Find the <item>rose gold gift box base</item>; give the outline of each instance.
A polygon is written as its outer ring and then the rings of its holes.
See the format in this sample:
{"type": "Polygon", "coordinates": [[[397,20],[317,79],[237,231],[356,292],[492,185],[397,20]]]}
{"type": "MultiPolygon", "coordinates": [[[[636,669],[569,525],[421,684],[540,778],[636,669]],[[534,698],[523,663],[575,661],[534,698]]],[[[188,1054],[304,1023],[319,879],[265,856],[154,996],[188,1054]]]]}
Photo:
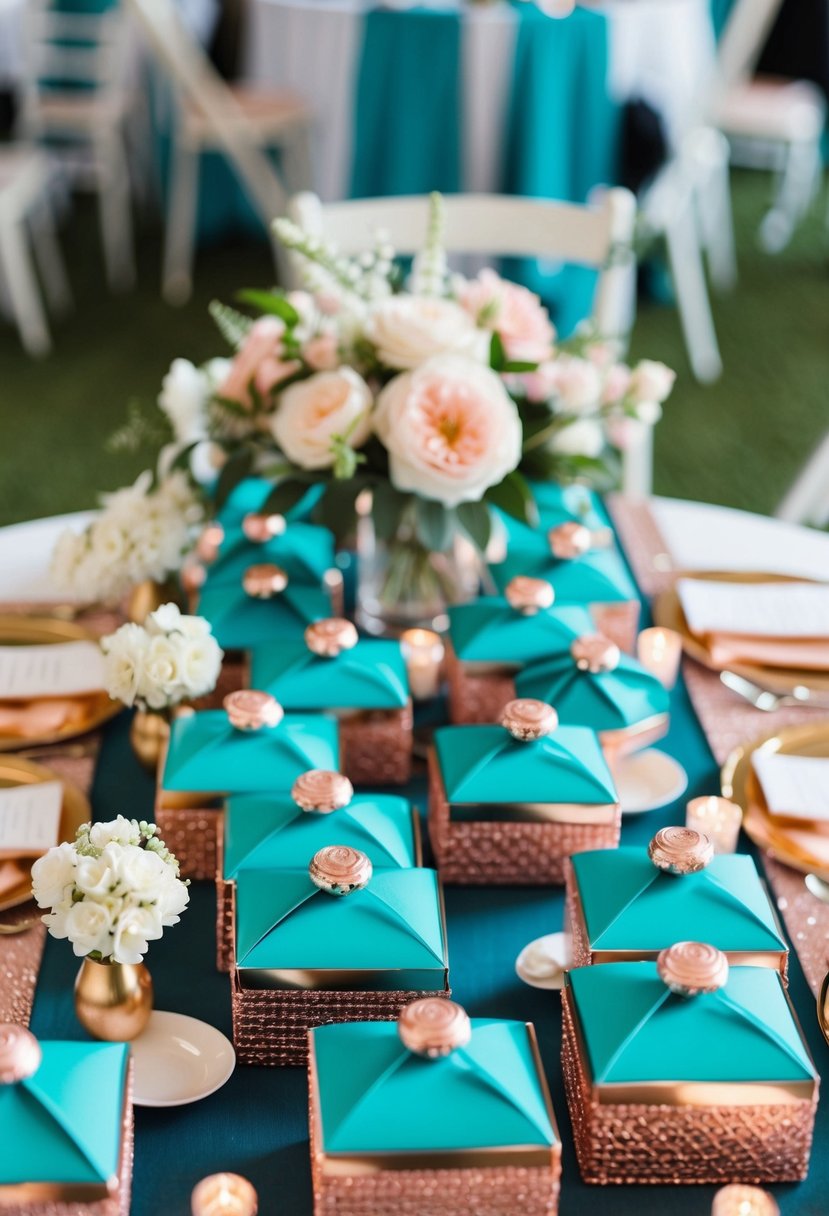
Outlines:
{"type": "Polygon", "coordinates": [[[612,819],[606,823],[472,821],[452,822],[434,749],[429,752],[429,834],[442,882],[461,885],[540,885],[565,883],[565,861],[574,852],[618,847],[621,825],[621,811],[618,805],[612,808],[612,819]]]}
{"type": "Polygon", "coordinates": [[[365,786],[405,784],[411,778],[413,737],[413,713],[410,701],[407,706],[396,710],[367,710],[338,717],[341,755],[341,771],[357,786],[365,786]]]}
{"type": "Polygon", "coordinates": [[[446,664],[450,718],[454,724],[497,723],[504,706],[516,697],[514,671],[495,665],[471,664],[460,661],[450,648],[446,664]]]}
{"type": "MultiPolygon", "coordinates": [[[[585,920],[573,869],[568,863],[565,870],[566,889],[565,906],[565,930],[570,940],[570,967],[575,968],[611,962],[632,961],[655,961],[660,951],[592,951],[590,945],[585,920]]],[[[785,950],[777,953],[741,952],[723,951],[731,966],[762,966],[779,971],[783,982],[787,987],[788,963],[788,954],[785,950]]]]}
{"type": "Polygon", "coordinates": [[[557,1216],[560,1187],[560,1146],[550,1151],[548,1166],[475,1165],[460,1168],[444,1167],[400,1169],[383,1168],[382,1157],[355,1167],[352,1173],[344,1171],[335,1160],[329,1161],[322,1150],[318,1111],[314,1108],[317,1086],[314,1060],[312,1052],[309,1057],[309,1129],[315,1216],[461,1216],[465,1213],[488,1216],[557,1216]]]}
{"type": "Polygon", "coordinates": [[[818,1093],[811,1097],[774,1104],[697,1106],[636,1103],[600,1103],[592,1092],[579,1052],[577,1034],[569,994],[563,993],[562,1069],[581,1176],[590,1184],[704,1184],[793,1182],[807,1176],[818,1093]]]}
{"type": "Polygon", "coordinates": [[[63,1186],[59,1184],[26,1184],[20,1187],[0,1186],[0,1213],[4,1216],[130,1216],[134,1150],[133,1077],[133,1063],[128,1062],[122,1121],[121,1144],[118,1175],[109,1194],[101,1196],[102,1186],[63,1186]]]}
{"type": "Polygon", "coordinates": [[[156,806],[155,821],[162,839],[178,860],[181,877],[196,880],[215,879],[217,867],[216,840],[217,830],[221,830],[223,811],[221,807],[179,808],[156,806]]]}
{"type": "Polygon", "coordinates": [[[641,609],[640,603],[636,600],[622,602],[590,605],[589,610],[598,632],[616,644],[622,650],[631,654],[635,653],[641,609]]]}

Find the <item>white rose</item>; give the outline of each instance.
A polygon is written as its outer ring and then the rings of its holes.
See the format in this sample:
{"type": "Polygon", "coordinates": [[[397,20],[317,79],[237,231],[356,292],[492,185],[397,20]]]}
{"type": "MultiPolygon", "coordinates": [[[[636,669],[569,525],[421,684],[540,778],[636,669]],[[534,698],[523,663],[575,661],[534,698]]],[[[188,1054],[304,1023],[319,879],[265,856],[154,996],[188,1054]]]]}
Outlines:
{"type": "Polygon", "coordinates": [[[156,907],[163,926],[171,926],[179,922],[181,914],[189,903],[189,888],[184,882],[178,879],[171,879],[159,891],[156,907]]]}
{"type": "Polygon", "coordinates": [[[594,364],[578,358],[570,357],[559,359],[556,370],[556,386],[558,398],[565,412],[575,414],[580,414],[594,410],[598,407],[602,391],[602,381],[600,371],[594,364]]]}
{"type": "Polygon", "coordinates": [[[128,907],[120,914],[114,927],[114,936],[112,944],[112,960],[121,963],[139,963],[148,948],[149,941],[156,940],[162,936],[163,930],[159,913],[156,908],[128,907]]]}
{"type": "Polygon", "coordinates": [[[554,434],[550,441],[550,448],[559,453],[569,455],[581,455],[593,458],[600,456],[605,442],[603,429],[599,422],[592,419],[580,419],[569,424],[554,434]]]}
{"type": "Polygon", "coordinates": [[[170,602],[161,605],[147,616],[144,627],[147,632],[152,635],[164,635],[181,629],[181,622],[184,618],[177,604],[170,602]]]}
{"type": "Polygon", "coordinates": [[[378,359],[392,369],[413,369],[431,357],[446,353],[464,354],[480,362],[488,362],[491,335],[477,327],[472,319],[457,303],[443,299],[400,294],[385,299],[373,307],[364,326],[365,337],[375,346],[378,359]]]}
{"type": "Polygon", "coordinates": [[[185,359],[176,358],[162,381],[162,390],[158,398],[158,403],[170,422],[176,440],[180,443],[189,443],[204,437],[206,430],[206,419],[205,412],[210,390],[208,379],[204,372],[185,359]]]}
{"type": "Polygon", "coordinates": [[[75,884],[85,895],[95,898],[103,898],[113,895],[118,885],[119,875],[118,863],[121,845],[110,843],[105,846],[100,857],[88,856],[80,856],[77,863],[75,884]]]}
{"type": "Polygon", "coordinates": [[[223,652],[211,635],[201,638],[188,639],[182,650],[180,661],[181,681],[189,697],[203,696],[214,689],[219,677],[223,652]]]}
{"type": "Polygon", "coordinates": [[[150,638],[143,669],[143,677],[139,690],[139,695],[151,709],[162,709],[176,699],[180,691],[181,677],[180,655],[182,646],[179,641],[161,635],[150,638]]]}
{"type": "Polygon", "coordinates": [[[168,867],[159,855],[153,851],[136,846],[127,846],[120,851],[117,860],[117,874],[122,889],[126,892],[141,897],[142,901],[155,899],[159,890],[166,881],[168,867]]]}
{"type": "Polygon", "coordinates": [[[657,401],[643,401],[635,405],[636,417],[639,421],[647,426],[653,426],[658,423],[663,413],[661,404],[657,401]]]}
{"type": "Polygon", "coordinates": [[[139,839],[139,833],[132,821],[119,814],[114,820],[94,823],[89,830],[89,840],[93,847],[102,850],[113,841],[122,844],[137,844],[139,839]]]}
{"type": "Polygon", "coordinates": [[[67,913],[63,927],[68,938],[72,941],[74,954],[79,957],[84,957],[95,951],[99,951],[104,957],[108,957],[110,952],[112,921],[110,911],[106,905],[89,899],[74,903],[67,913]]]}
{"type": "Polygon", "coordinates": [[[334,462],[332,440],[334,436],[347,437],[348,445],[356,449],[365,442],[371,431],[370,411],[372,402],[371,391],[363,379],[352,368],[342,367],[335,371],[320,372],[290,386],[282,394],[271,424],[276,442],[288,458],[300,467],[314,469],[330,467],[334,462]]]}
{"type": "Polygon", "coordinates": [[[652,402],[662,403],[670,393],[676,378],[676,373],[661,362],[650,360],[642,360],[632,371],[629,387],[629,391],[635,403],[652,402]]]}
{"type": "Polygon", "coordinates": [[[411,491],[453,507],[463,501],[478,501],[489,486],[497,484],[519,464],[522,447],[522,429],[517,409],[498,375],[487,367],[458,355],[442,355],[429,360],[413,371],[396,376],[379,395],[374,417],[375,430],[389,452],[391,482],[400,490],[411,491]]]}
{"type": "Polygon", "coordinates": [[[32,885],[34,898],[40,908],[55,908],[68,898],[74,885],[75,867],[75,851],[72,843],[64,842],[52,848],[32,864],[32,885]]]}
{"type": "Polygon", "coordinates": [[[51,555],[50,570],[50,578],[56,589],[62,592],[74,592],[82,586],[77,580],[77,572],[86,553],[86,535],[67,530],[60,534],[51,555]]]}
{"type": "Polygon", "coordinates": [[[122,626],[113,634],[103,638],[101,644],[104,654],[104,676],[106,690],[111,698],[129,706],[133,705],[144,678],[144,668],[149,649],[149,639],[141,626],[130,623],[122,626]]]}
{"type": "Polygon", "coordinates": [[[90,534],[91,544],[100,560],[107,564],[116,565],[123,560],[130,543],[129,534],[121,522],[104,513],[91,525],[90,534]]]}

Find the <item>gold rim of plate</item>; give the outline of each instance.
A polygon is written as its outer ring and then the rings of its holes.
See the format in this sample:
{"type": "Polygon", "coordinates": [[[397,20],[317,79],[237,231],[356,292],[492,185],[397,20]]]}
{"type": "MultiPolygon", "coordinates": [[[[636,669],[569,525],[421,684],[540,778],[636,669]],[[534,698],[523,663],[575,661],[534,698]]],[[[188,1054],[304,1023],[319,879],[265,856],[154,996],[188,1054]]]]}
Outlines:
{"type": "Polygon", "coordinates": [[[809,831],[808,826],[788,829],[786,823],[770,815],[753,771],[752,760],[755,753],[761,750],[771,753],[810,756],[829,759],[829,718],[814,723],[783,728],[736,747],[727,758],[721,770],[721,787],[723,795],[738,804],[744,811],[743,828],[750,839],[760,848],[769,852],[779,861],[803,873],[814,873],[829,882],[829,862],[817,858],[789,835],[789,830],[796,830],[799,836],[809,831]]]}
{"type": "MultiPolygon", "coordinates": [[[[57,644],[75,641],[98,641],[97,635],[79,623],[46,616],[27,616],[7,614],[0,614],[0,645],[34,645],[57,644]]],[[[70,725],[61,730],[37,735],[11,736],[0,733],[0,753],[37,746],[59,743],[89,733],[105,723],[123,708],[103,691],[80,699],[89,702],[89,711],[82,724],[70,725]]]]}
{"type": "MultiPolygon", "coordinates": [[[[0,756],[0,786],[6,787],[24,784],[34,784],[49,781],[59,781],[63,788],[63,798],[57,843],[74,840],[77,829],[92,818],[90,803],[80,787],[54,770],[36,763],[14,756],[0,756]]],[[[26,880],[0,900],[0,912],[4,912],[32,899],[30,876],[26,880]]]]}
{"type": "MultiPolygon", "coordinates": [[[[653,616],[655,624],[673,630],[680,636],[685,654],[709,669],[719,672],[726,669],[750,681],[780,694],[790,693],[795,686],[804,685],[816,691],[829,692],[829,672],[795,667],[779,667],[743,662],[714,663],[704,638],[691,633],[674,584],[655,597],[653,604],[653,616]]],[[[703,581],[732,582],[737,584],[752,583],[806,582],[814,580],[799,579],[774,573],[750,572],[683,571],[675,577],[703,581]]]]}

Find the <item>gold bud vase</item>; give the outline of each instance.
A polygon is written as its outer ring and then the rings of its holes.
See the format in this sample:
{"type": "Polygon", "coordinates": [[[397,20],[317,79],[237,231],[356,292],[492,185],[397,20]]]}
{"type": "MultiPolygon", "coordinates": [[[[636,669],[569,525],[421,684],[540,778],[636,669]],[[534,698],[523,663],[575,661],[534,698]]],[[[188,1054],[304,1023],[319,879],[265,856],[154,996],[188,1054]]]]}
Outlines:
{"type": "Polygon", "coordinates": [[[84,958],[75,983],[74,996],[76,1015],[82,1026],[95,1038],[108,1041],[122,1042],[134,1039],[146,1028],[153,1006],[153,988],[151,976],[143,963],[134,964],[111,962],[98,962],[89,958],[84,958]]]}
{"type": "Polygon", "coordinates": [[[152,773],[156,773],[162,753],[170,736],[170,723],[168,711],[151,711],[139,709],[135,711],[131,722],[129,735],[132,749],[142,766],[152,773]]]}
{"type": "Polygon", "coordinates": [[[129,595],[126,606],[126,611],[129,621],[138,624],[143,625],[149,614],[168,602],[179,603],[179,592],[172,580],[162,583],[151,580],[144,580],[133,588],[129,595]]]}

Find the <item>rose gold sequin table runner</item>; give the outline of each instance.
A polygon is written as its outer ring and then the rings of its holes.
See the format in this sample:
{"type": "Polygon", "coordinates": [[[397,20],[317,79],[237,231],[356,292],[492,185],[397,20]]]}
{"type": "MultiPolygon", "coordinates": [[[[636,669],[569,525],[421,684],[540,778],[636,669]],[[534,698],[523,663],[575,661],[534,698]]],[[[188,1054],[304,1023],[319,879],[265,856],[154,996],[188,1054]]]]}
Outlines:
{"type": "MultiPolygon", "coordinates": [[[[788,707],[769,713],[759,711],[723,686],[717,675],[689,658],[683,660],[683,674],[690,698],[715,759],[721,765],[735,747],[785,727],[814,722],[814,711],[797,707],[788,707]]],[[[829,907],[808,892],[800,873],[780,863],[767,851],[761,854],[769,881],[808,982],[816,995],[829,965],[829,907]]],[[[635,500],[615,495],[608,500],[608,508],[638,584],[645,594],[653,596],[671,584],[673,577],[666,547],[646,500],[635,500]]]]}

